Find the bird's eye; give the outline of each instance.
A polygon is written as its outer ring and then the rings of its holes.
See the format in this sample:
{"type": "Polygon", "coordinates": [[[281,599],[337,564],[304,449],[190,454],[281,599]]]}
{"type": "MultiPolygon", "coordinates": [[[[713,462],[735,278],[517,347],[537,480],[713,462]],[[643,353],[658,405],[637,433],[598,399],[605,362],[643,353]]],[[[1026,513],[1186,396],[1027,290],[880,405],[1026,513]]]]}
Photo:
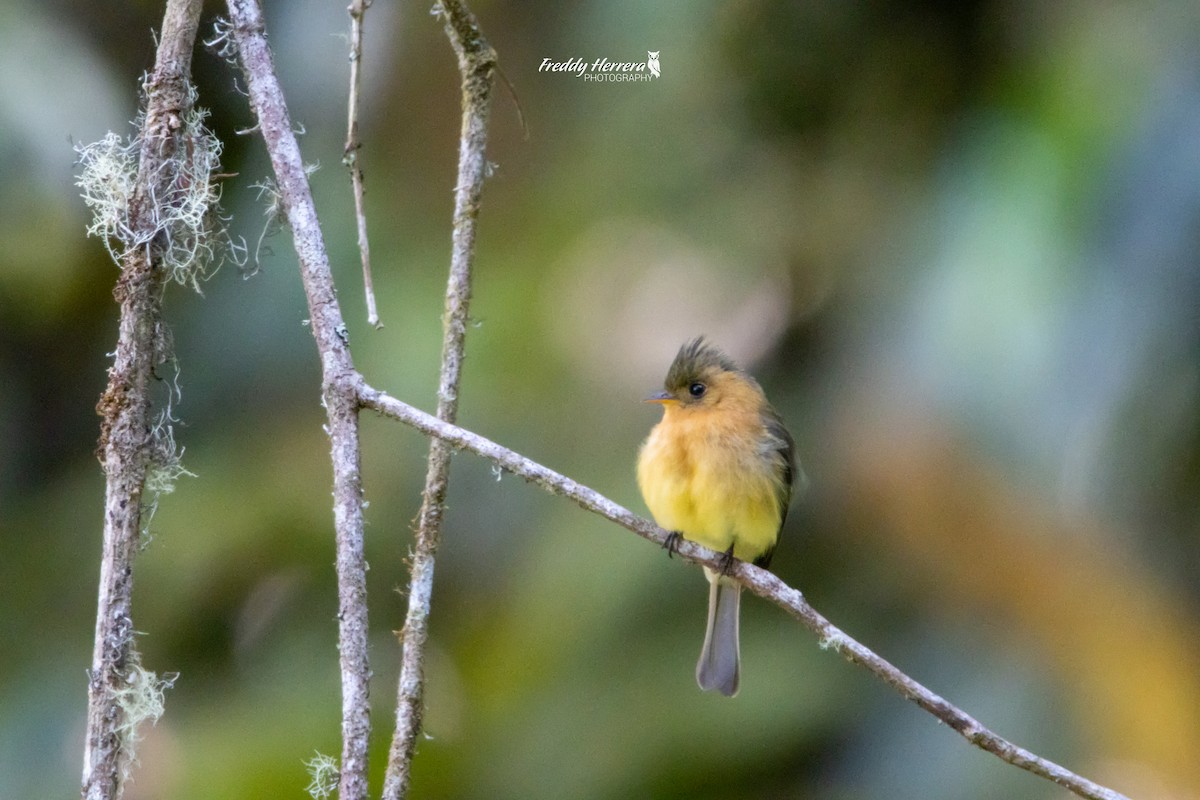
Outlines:
{"type": "Polygon", "coordinates": [[[688,388],[689,394],[694,398],[701,398],[705,393],[707,388],[704,383],[694,382],[688,388]]]}

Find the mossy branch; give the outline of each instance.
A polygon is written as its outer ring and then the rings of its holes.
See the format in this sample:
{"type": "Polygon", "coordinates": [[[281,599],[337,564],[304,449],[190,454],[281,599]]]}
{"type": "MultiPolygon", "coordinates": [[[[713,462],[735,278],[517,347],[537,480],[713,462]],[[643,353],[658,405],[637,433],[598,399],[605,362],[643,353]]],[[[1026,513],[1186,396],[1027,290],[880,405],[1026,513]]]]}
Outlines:
{"type": "MultiPolygon", "coordinates": [[[[173,227],[163,220],[206,215],[216,200],[206,189],[201,197],[175,191],[182,178],[195,177],[208,184],[207,162],[198,164],[190,147],[202,115],[193,107],[194,93],[190,85],[190,65],[200,16],[201,0],[168,0],[154,69],[145,82],[146,105],[136,140],[136,175],[132,150],[102,146],[99,152],[117,159],[108,165],[117,172],[99,171],[115,180],[109,185],[83,184],[85,199],[93,188],[93,199],[109,198],[109,211],[119,212],[120,227],[104,233],[120,243],[110,247],[122,270],[113,294],[120,307],[118,338],[108,382],[97,409],[102,419],[98,452],[106,477],[103,547],[93,658],[89,676],[82,793],[87,800],[113,800],[121,796],[140,721],[161,715],[161,693],[166,684],[140,666],[133,644],[132,602],[133,564],[142,531],[147,481],[157,470],[177,468],[172,452],[164,455],[164,438],[150,408],[153,370],[169,357],[169,337],[162,315],[163,284],[179,270],[202,270],[203,245],[193,241],[180,259],[173,227]],[[190,198],[198,201],[183,212],[190,198]]],[[[83,151],[83,181],[97,177],[83,151]]],[[[90,201],[99,221],[102,211],[90,201]]]]}

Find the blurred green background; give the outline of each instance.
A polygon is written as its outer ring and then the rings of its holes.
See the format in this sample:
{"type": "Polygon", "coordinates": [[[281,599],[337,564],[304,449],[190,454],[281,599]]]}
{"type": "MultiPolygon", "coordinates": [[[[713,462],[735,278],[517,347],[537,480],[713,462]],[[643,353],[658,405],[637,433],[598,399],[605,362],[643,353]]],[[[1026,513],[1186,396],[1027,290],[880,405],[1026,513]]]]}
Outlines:
{"type": "MultiPolygon", "coordinates": [[[[464,383],[459,421],[644,513],[632,473],[636,450],[657,414],[637,401],[656,387],[681,340],[705,332],[756,373],[794,432],[811,486],[793,510],[773,569],[842,627],[1006,737],[1137,798],[1200,798],[1200,677],[1197,636],[1200,565],[1200,10],[1191,2],[639,2],[474,2],[513,93],[497,88],[464,383]],[[544,57],[639,61],[659,50],[663,77],[651,83],[595,83],[537,69],[544,57]]],[[[427,729],[415,762],[414,798],[1063,798],[1066,792],[982,754],[756,598],[743,604],[743,691],[734,701],[701,693],[693,682],[707,592],[701,575],[634,536],[464,454],[455,459],[431,621],[427,729]]],[[[136,568],[135,623],[147,668],[180,674],[159,724],[146,730],[129,798],[304,798],[306,758],[341,751],[329,465],[315,351],[287,232],[267,239],[257,275],[226,266],[197,293],[172,287],[166,301],[181,371],[176,433],[191,477],[162,499],[136,568]]],[[[161,4],[4,0],[0,23],[0,797],[70,797],[77,791],[100,547],[103,477],[94,456],[99,398],[116,335],[115,275],[75,188],[72,146],[131,129],[140,74],[151,66],[161,4]]],[[[366,325],[348,179],[341,162],[348,72],[345,3],[299,1],[266,8],[275,57],[308,160],[357,364],[371,383],[427,410],[434,407],[459,118],[456,64],[429,5],[376,1],[367,16],[362,140],[371,241],[383,331],[366,325]]],[[[372,786],[380,786],[392,725],[407,556],[427,442],[403,426],[365,415],[363,424],[373,668],[372,786]]],[[[268,173],[262,145],[232,70],[203,48],[194,61],[201,100],[226,148],[224,206],[252,246],[264,228],[263,205],[250,185],[268,173]]]]}

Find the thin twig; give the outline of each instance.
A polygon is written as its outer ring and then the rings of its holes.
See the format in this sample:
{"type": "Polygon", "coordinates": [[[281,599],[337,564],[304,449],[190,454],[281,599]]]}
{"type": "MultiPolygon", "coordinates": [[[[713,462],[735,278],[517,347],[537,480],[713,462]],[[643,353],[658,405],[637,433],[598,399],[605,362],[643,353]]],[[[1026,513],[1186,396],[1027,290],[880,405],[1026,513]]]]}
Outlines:
{"type": "Polygon", "coordinates": [[[351,21],[350,48],[350,77],[347,137],[344,152],[343,163],[350,169],[355,206],[358,244],[362,263],[364,288],[369,323],[376,328],[383,328],[378,314],[373,286],[364,202],[363,174],[359,160],[359,151],[362,145],[359,136],[359,111],[363,26],[365,13],[373,0],[352,0],[348,8],[351,21]]]}
{"type": "Polygon", "coordinates": [[[327,413],[334,479],[333,483],[339,605],[339,649],[343,707],[342,728],[343,744],[338,795],[341,800],[364,800],[368,796],[369,680],[367,606],[357,401],[352,388],[356,377],[348,345],[348,333],[338,304],[328,259],[299,148],[272,60],[257,0],[229,0],[228,6],[239,56],[247,81],[250,100],[269,153],[286,219],[291,229],[309,309],[311,325],[322,363],[322,394],[327,413]]]}
{"type": "MultiPolygon", "coordinates": [[[[496,57],[467,6],[458,0],[443,0],[441,6],[446,32],[455,51],[462,79],[462,117],[450,269],[443,322],[444,332],[437,412],[438,419],[455,422],[469,308],[476,224],[486,169],[487,126],[496,57]]],[[[424,658],[437,549],[440,542],[452,449],[441,440],[432,439],[411,567],[408,607],[402,637],[402,653],[398,692],[396,722],[383,789],[383,800],[399,800],[408,794],[412,760],[423,717],[424,658]]]]}
{"type": "MultiPolygon", "coordinates": [[[[1059,784],[1078,795],[1093,800],[1129,800],[1124,795],[1086,779],[993,733],[970,715],[942,698],[842,631],[812,607],[799,592],[768,571],[743,562],[737,562],[732,576],[759,596],[774,602],[816,634],[822,647],[834,649],[850,661],[867,669],[889,686],[961,734],[967,741],[1011,764],[1059,784]]],[[[358,392],[362,406],[403,422],[426,435],[440,439],[453,448],[471,451],[509,472],[600,515],[659,545],[665,545],[669,533],[589,488],[477,434],[442,421],[364,384],[360,382],[358,392]]],[[[691,562],[720,569],[724,555],[684,540],[675,551],[691,562]]]]}
{"type": "MultiPolygon", "coordinates": [[[[103,545],[94,650],[88,685],[88,711],[81,793],[88,800],[109,800],[120,796],[129,758],[128,745],[135,722],[123,702],[137,678],[131,614],[133,561],[139,544],[147,469],[154,457],[149,391],[152,371],[162,356],[162,295],[167,274],[158,263],[162,256],[156,243],[127,250],[121,260],[122,273],[113,293],[120,306],[118,341],[107,387],[97,407],[103,422],[98,451],[107,477],[103,545]]],[[[164,195],[177,177],[183,120],[191,109],[190,68],[201,8],[201,0],[168,0],[154,70],[146,82],[147,105],[142,127],[137,183],[131,206],[131,240],[157,228],[154,197],[164,195]]]]}

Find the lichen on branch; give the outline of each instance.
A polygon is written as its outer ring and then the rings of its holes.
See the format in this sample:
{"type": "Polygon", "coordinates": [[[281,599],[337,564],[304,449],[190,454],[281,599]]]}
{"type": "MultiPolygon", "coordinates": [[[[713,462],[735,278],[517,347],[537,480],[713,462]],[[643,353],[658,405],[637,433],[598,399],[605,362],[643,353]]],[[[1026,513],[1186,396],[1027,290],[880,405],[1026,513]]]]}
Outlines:
{"type": "Polygon", "coordinates": [[[195,106],[196,91],[189,83],[186,87],[188,110],[175,117],[177,145],[142,175],[148,123],[143,111],[133,123],[135,133],[125,138],[111,131],[98,141],[77,147],[80,171],[76,184],[93,215],[87,234],[101,238],[114,262],[123,268],[131,252],[143,248],[170,280],[199,290],[200,282],[211,276],[228,257],[238,262],[244,255],[245,247],[232,239],[220,208],[221,186],[218,179],[222,144],[205,124],[209,112],[195,106]]]}

